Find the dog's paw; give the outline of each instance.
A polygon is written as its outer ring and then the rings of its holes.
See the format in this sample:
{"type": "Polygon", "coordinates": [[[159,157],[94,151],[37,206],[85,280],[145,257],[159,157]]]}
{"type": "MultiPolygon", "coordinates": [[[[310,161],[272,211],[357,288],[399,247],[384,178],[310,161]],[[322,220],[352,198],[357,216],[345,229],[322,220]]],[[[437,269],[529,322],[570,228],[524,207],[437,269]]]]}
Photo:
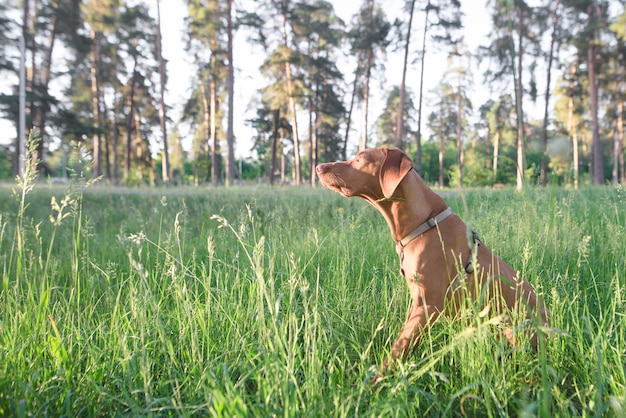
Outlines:
{"type": "Polygon", "coordinates": [[[370,395],[374,395],[375,394],[382,388],[382,384],[384,380],[385,379],[383,375],[377,374],[370,379],[369,383],[370,391],[370,395]]]}
{"type": "Polygon", "coordinates": [[[373,374],[369,381],[369,385],[371,389],[372,394],[377,392],[381,388],[383,383],[386,379],[386,372],[388,371],[386,365],[387,362],[383,362],[385,363],[380,367],[373,366],[369,369],[373,374]]]}

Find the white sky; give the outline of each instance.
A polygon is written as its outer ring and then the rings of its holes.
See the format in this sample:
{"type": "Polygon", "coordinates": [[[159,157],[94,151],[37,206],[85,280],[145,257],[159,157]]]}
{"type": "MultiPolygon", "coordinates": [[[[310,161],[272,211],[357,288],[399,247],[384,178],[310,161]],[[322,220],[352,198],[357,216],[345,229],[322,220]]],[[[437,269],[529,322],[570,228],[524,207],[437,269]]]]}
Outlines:
{"type": "MultiPolygon", "coordinates": [[[[195,72],[195,67],[184,51],[183,28],[187,9],[184,0],[162,0],[161,5],[164,56],[167,60],[168,81],[166,103],[170,107],[169,116],[174,121],[178,120],[183,105],[190,93],[190,82],[195,72]]],[[[266,82],[258,71],[264,57],[262,51],[258,52],[246,45],[245,34],[241,31],[236,34],[234,49],[235,79],[235,122],[236,154],[238,158],[249,156],[254,132],[244,121],[256,115],[255,109],[250,105],[259,88],[266,82]]],[[[369,118],[370,134],[375,131],[374,124],[384,105],[386,92],[401,81],[403,50],[388,51],[385,60],[386,71],[382,77],[377,75],[370,87],[373,96],[370,103],[369,118]]],[[[481,0],[463,1],[465,41],[472,53],[478,45],[486,42],[484,37],[491,26],[490,18],[481,0]]],[[[446,53],[437,53],[427,46],[422,125],[425,130],[425,120],[430,111],[428,103],[429,93],[439,82],[446,69],[446,53]]],[[[336,12],[348,25],[364,0],[344,0],[334,2],[336,12]]],[[[404,0],[381,0],[389,21],[399,18],[406,20],[403,9],[404,0]]],[[[423,15],[417,12],[414,18],[411,45],[414,59],[422,43],[423,15]]],[[[475,88],[471,96],[475,109],[482,104],[488,95],[481,83],[482,75],[473,67],[475,88]]],[[[0,118],[0,143],[12,143],[16,134],[13,122],[0,118]]],[[[416,62],[409,67],[407,74],[407,85],[417,97],[419,89],[419,77],[420,63],[416,62]]],[[[349,151],[356,146],[360,132],[361,111],[359,106],[353,115],[355,130],[351,133],[349,151]]],[[[353,71],[353,64],[345,62],[337,64],[350,84],[353,71]]],[[[6,93],[17,80],[10,77],[0,80],[0,92],[6,93]]],[[[238,0],[237,7],[246,7],[252,0],[238,0]]],[[[190,142],[189,134],[181,128],[181,133],[190,142]]],[[[168,132],[173,132],[174,124],[168,124],[168,132]]],[[[156,18],[156,1],[152,9],[156,18]]],[[[305,134],[305,123],[300,133],[305,134]]],[[[158,149],[158,145],[153,144],[153,150],[158,149]]]]}

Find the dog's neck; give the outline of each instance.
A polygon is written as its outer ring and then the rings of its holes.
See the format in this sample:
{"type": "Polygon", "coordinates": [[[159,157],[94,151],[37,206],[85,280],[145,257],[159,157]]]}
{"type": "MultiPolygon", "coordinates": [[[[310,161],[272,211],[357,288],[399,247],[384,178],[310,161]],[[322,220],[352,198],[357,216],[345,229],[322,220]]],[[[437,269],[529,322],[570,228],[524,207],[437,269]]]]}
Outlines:
{"type": "Polygon", "coordinates": [[[447,205],[443,199],[429,188],[421,178],[418,173],[412,170],[402,180],[391,198],[385,198],[376,200],[367,198],[368,202],[379,210],[387,222],[393,239],[397,242],[427,220],[435,216],[447,208],[447,205]]]}

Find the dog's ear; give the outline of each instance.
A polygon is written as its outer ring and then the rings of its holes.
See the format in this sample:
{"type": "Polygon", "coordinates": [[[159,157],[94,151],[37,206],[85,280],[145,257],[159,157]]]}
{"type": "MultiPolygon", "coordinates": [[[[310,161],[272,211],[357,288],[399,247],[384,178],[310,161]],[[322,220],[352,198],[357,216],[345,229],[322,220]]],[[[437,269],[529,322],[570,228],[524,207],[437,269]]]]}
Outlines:
{"type": "Polygon", "coordinates": [[[381,168],[379,176],[382,191],[385,198],[390,198],[394,193],[399,184],[402,180],[413,168],[413,163],[407,155],[399,149],[395,148],[384,149],[386,156],[381,168]]]}

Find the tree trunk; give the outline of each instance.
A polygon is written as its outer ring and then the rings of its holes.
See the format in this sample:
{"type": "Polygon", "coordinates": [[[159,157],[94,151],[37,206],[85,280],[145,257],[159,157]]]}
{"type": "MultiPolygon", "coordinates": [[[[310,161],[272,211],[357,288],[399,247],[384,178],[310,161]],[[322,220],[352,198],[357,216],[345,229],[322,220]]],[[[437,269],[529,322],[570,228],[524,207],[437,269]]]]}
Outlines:
{"type": "Polygon", "coordinates": [[[574,181],[574,188],[578,190],[579,182],[579,161],[578,138],[577,129],[575,125],[573,120],[574,112],[574,98],[570,95],[568,103],[568,116],[567,129],[570,134],[572,138],[572,149],[573,153],[572,157],[574,176],[573,183],[574,181]]]}
{"type": "Polygon", "coordinates": [[[568,77],[569,81],[569,91],[568,106],[567,129],[572,141],[572,163],[574,188],[578,190],[579,182],[579,147],[577,126],[574,122],[574,100],[573,93],[574,87],[574,82],[577,78],[576,71],[577,73],[577,65],[573,65],[569,68],[571,73],[568,77]]]}
{"type": "MultiPolygon", "coordinates": [[[[280,159],[281,164],[280,167],[280,178],[281,184],[285,184],[286,178],[286,157],[283,150],[281,150],[280,159]]],[[[281,135],[281,140],[285,140],[282,134],[281,135]]]]}
{"type": "Polygon", "coordinates": [[[557,40],[558,20],[558,11],[560,0],[555,0],[555,9],[552,17],[553,23],[548,61],[546,80],[545,100],[544,115],[542,131],[542,139],[543,153],[541,161],[541,185],[545,187],[547,184],[547,136],[549,117],[549,106],[551,78],[551,72],[554,55],[555,44],[557,40]]]}
{"type": "MultiPolygon", "coordinates": [[[[371,75],[371,70],[374,57],[374,52],[373,50],[374,46],[372,41],[370,41],[366,51],[365,62],[365,75],[363,91],[362,135],[359,144],[359,152],[367,148],[368,136],[368,122],[369,100],[369,87],[371,75]]],[[[369,10],[369,18],[370,22],[373,22],[374,6],[374,0],[368,0],[369,10]]]]}
{"type": "Polygon", "coordinates": [[[619,124],[617,129],[619,142],[619,157],[620,175],[621,183],[626,185],[626,167],[624,167],[624,102],[620,102],[619,111],[619,124]]]}
{"type": "MultiPolygon", "coordinates": [[[[492,131],[491,126],[487,123],[486,130],[485,143],[486,149],[485,153],[488,155],[489,154],[493,155],[493,151],[492,146],[493,146],[492,137],[492,131]]],[[[485,164],[486,168],[493,169],[493,164],[490,168],[489,164],[493,162],[486,159],[485,160],[485,164]]]]}
{"type": "Polygon", "coordinates": [[[117,186],[119,183],[118,156],[118,152],[119,132],[117,116],[116,107],[117,99],[116,101],[117,91],[114,96],[113,116],[112,131],[113,129],[112,136],[112,179],[113,185],[117,186]]]}
{"type": "Polygon", "coordinates": [[[371,46],[366,55],[366,60],[365,77],[363,95],[363,104],[362,127],[362,134],[359,145],[359,152],[367,148],[368,134],[368,119],[369,97],[369,86],[371,74],[371,69],[373,58],[373,52],[371,46]]]}
{"type": "Polygon", "coordinates": [[[409,20],[405,44],[404,58],[402,76],[400,91],[400,98],[399,107],[396,124],[395,137],[395,143],[397,148],[403,149],[403,138],[404,116],[404,111],[406,91],[406,76],[410,43],[412,25],[414,10],[415,0],[411,1],[409,20]]]}
{"type": "MultiPolygon", "coordinates": [[[[292,131],[294,148],[293,153],[294,151],[294,172],[293,177],[296,185],[301,185],[301,160],[299,139],[298,135],[297,120],[296,107],[295,100],[292,95],[289,98],[289,106],[291,110],[292,126],[292,131]]],[[[290,68],[289,63],[286,67],[290,68]]],[[[289,75],[289,79],[291,79],[291,75],[289,75]]],[[[290,81],[288,84],[291,85],[290,81]]],[[[290,69],[288,72],[290,73],[290,69]]]]}
{"type": "Polygon", "coordinates": [[[522,74],[523,76],[522,60],[524,53],[523,37],[524,17],[522,9],[518,10],[519,16],[518,42],[517,65],[517,79],[515,85],[516,90],[517,124],[517,181],[516,190],[520,192],[523,188],[525,166],[524,143],[524,125],[523,102],[523,89],[522,74]]]}
{"type": "Polygon", "coordinates": [[[458,181],[458,186],[462,189],[463,183],[463,159],[462,136],[462,107],[461,82],[461,72],[459,72],[459,90],[457,100],[457,116],[456,137],[457,147],[458,181]]]}
{"type": "Polygon", "coordinates": [[[28,30],[29,0],[23,0],[23,17],[20,40],[20,49],[19,82],[19,110],[17,135],[15,143],[15,149],[13,161],[13,173],[14,177],[20,176],[23,181],[23,176],[25,165],[25,151],[26,129],[26,49],[26,41],[28,37],[28,30]]]}
{"type": "Polygon", "coordinates": [[[313,101],[310,96],[308,99],[308,113],[309,117],[308,124],[308,130],[309,152],[309,181],[311,186],[313,186],[316,177],[315,172],[314,157],[313,159],[314,149],[314,138],[313,115],[313,101]]]}
{"type": "Polygon", "coordinates": [[[142,145],[141,128],[141,124],[140,113],[136,108],[133,113],[134,119],[134,130],[135,138],[134,142],[135,146],[136,166],[136,178],[140,186],[143,182],[144,162],[144,150],[142,145]]]}
{"type": "Polygon", "coordinates": [[[423,36],[422,53],[419,90],[418,107],[418,122],[416,142],[417,148],[415,162],[415,170],[422,175],[422,157],[421,134],[422,111],[423,95],[423,85],[425,65],[426,47],[426,43],[428,28],[428,17],[430,9],[430,1],[428,1],[425,16],[423,36]]]}
{"type": "MultiPolygon", "coordinates": [[[[601,145],[599,135],[598,112],[598,91],[596,75],[595,35],[592,32],[587,50],[588,66],[589,93],[591,104],[592,134],[591,161],[591,174],[593,185],[602,185],[604,182],[604,174],[601,145]]],[[[589,6],[589,14],[592,25],[595,20],[596,6],[593,4],[589,6]]]]}
{"type": "Polygon", "coordinates": [[[618,99],[617,110],[617,120],[616,122],[617,126],[614,138],[614,153],[613,176],[613,184],[618,185],[624,176],[623,155],[624,127],[623,124],[623,101],[618,99]],[[621,168],[621,177],[620,174],[620,166],[621,168]]]}
{"type": "MultiPolygon", "coordinates": [[[[212,71],[210,76],[209,87],[209,100],[208,104],[209,118],[208,122],[209,130],[209,138],[211,154],[211,173],[212,185],[216,187],[220,184],[221,180],[220,159],[217,135],[217,121],[216,117],[217,107],[217,98],[215,77],[212,71]]],[[[214,58],[211,58],[212,66],[214,66],[214,58]]]]}
{"type": "Polygon", "coordinates": [[[98,78],[98,58],[99,54],[98,47],[98,37],[95,31],[91,29],[90,38],[93,43],[91,54],[91,83],[92,103],[93,123],[92,146],[93,167],[92,178],[100,177],[101,173],[100,124],[100,98],[98,78]]]}
{"type": "Polygon", "coordinates": [[[439,155],[438,153],[439,161],[439,187],[442,188],[444,187],[444,140],[440,138],[439,151],[439,155]]]}
{"type": "Polygon", "coordinates": [[[354,103],[357,92],[358,86],[359,73],[360,61],[360,52],[357,61],[357,68],[355,72],[351,97],[350,104],[348,111],[346,126],[346,131],[343,145],[342,154],[342,159],[347,161],[347,145],[349,137],[349,133],[351,128],[351,119],[353,111],[354,103]]]}
{"type": "Polygon", "coordinates": [[[130,82],[131,83],[129,96],[127,98],[126,131],[127,137],[125,154],[124,177],[123,175],[124,182],[128,182],[130,178],[131,162],[132,140],[132,121],[134,110],[134,101],[136,77],[135,77],[137,65],[137,58],[135,55],[134,59],[133,70],[130,82]]]}
{"type": "MultiPolygon", "coordinates": [[[[213,145],[211,133],[211,121],[210,110],[211,106],[207,97],[207,93],[204,79],[200,84],[201,94],[203,109],[203,117],[204,139],[204,148],[208,154],[210,147],[214,146],[213,145]]],[[[213,186],[217,186],[218,177],[215,173],[215,163],[216,157],[212,157],[212,174],[211,178],[213,186]]],[[[199,174],[197,168],[194,175],[195,179],[195,185],[198,186],[199,182],[199,174]]],[[[212,156],[215,155],[212,151],[212,156]]]]}
{"type": "Polygon", "coordinates": [[[311,179],[311,185],[315,187],[317,180],[316,171],[316,167],[318,159],[318,130],[320,119],[319,111],[317,109],[315,112],[315,120],[313,128],[313,132],[311,146],[311,167],[310,171],[311,179]]]}
{"type": "Polygon", "coordinates": [[[110,180],[112,179],[111,164],[111,155],[110,150],[111,146],[109,138],[110,131],[109,126],[109,122],[108,118],[109,112],[106,100],[104,96],[102,99],[102,119],[105,126],[105,133],[102,138],[102,142],[104,153],[105,171],[104,175],[110,185],[110,180]]]}
{"type": "MultiPolygon", "coordinates": [[[[36,19],[37,1],[33,0],[30,2],[25,2],[24,7],[25,31],[23,32],[25,36],[25,46],[26,50],[30,51],[30,67],[26,69],[26,80],[25,91],[34,96],[36,92],[36,77],[38,73],[36,55],[37,50],[36,37],[36,29],[37,31],[36,19]]],[[[29,99],[27,94],[26,99],[28,103],[26,110],[26,125],[31,127],[37,118],[37,108],[32,97],[29,99]]],[[[35,145],[36,152],[30,155],[34,167],[40,170],[41,166],[39,159],[40,147],[42,146],[41,137],[35,145]]],[[[29,133],[31,129],[25,129],[24,136],[24,140],[30,139],[29,133]]],[[[41,131],[38,133],[41,135],[41,131]]]]}
{"type": "Polygon", "coordinates": [[[274,110],[273,127],[273,132],[271,141],[271,153],[270,176],[270,185],[274,185],[276,168],[276,162],[277,146],[279,130],[280,116],[280,109],[274,110]]]}
{"type": "Polygon", "coordinates": [[[233,51],[233,33],[232,6],[233,0],[227,0],[226,4],[227,6],[226,16],[227,20],[227,58],[228,62],[227,69],[228,112],[227,123],[227,153],[226,176],[226,186],[233,185],[235,180],[234,137],[234,74],[233,51]]]}
{"type": "Polygon", "coordinates": [[[170,166],[169,168],[169,157],[168,142],[166,124],[166,111],[164,95],[165,95],[166,79],[166,71],[162,51],[162,38],[161,27],[160,4],[160,0],[157,0],[157,50],[159,67],[160,87],[160,106],[159,113],[160,125],[163,143],[162,174],[163,182],[166,183],[169,181],[170,166]]]}
{"type": "Polygon", "coordinates": [[[39,163],[38,167],[41,172],[42,167],[42,163],[45,157],[44,153],[45,145],[47,141],[45,127],[47,123],[47,115],[49,104],[49,94],[48,94],[53,52],[56,38],[57,24],[57,15],[53,14],[50,18],[48,25],[49,36],[48,41],[48,46],[45,52],[46,54],[40,72],[39,89],[41,97],[40,101],[40,105],[37,112],[37,125],[40,131],[40,140],[37,146],[37,156],[39,163]]]}
{"type": "Polygon", "coordinates": [[[501,129],[497,128],[494,135],[493,154],[493,177],[494,185],[497,181],[498,164],[499,152],[500,134],[500,130],[501,129]]]}
{"type": "MultiPolygon", "coordinates": [[[[297,122],[297,112],[295,100],[293,96],[293,83],[290,63],[288,59],[285,63],[286,76],[288,95],[288,99],[292,128],[292,132],[294,148],[294,169],[293,176],[295,185],[300,185],[302,173],[301,170],[301,161],[297,122]]],[[[282,16],[282,33],[284,46],[288,49],[287,30],[287,16],[286,11],[283,11],[282,16]]]]}

